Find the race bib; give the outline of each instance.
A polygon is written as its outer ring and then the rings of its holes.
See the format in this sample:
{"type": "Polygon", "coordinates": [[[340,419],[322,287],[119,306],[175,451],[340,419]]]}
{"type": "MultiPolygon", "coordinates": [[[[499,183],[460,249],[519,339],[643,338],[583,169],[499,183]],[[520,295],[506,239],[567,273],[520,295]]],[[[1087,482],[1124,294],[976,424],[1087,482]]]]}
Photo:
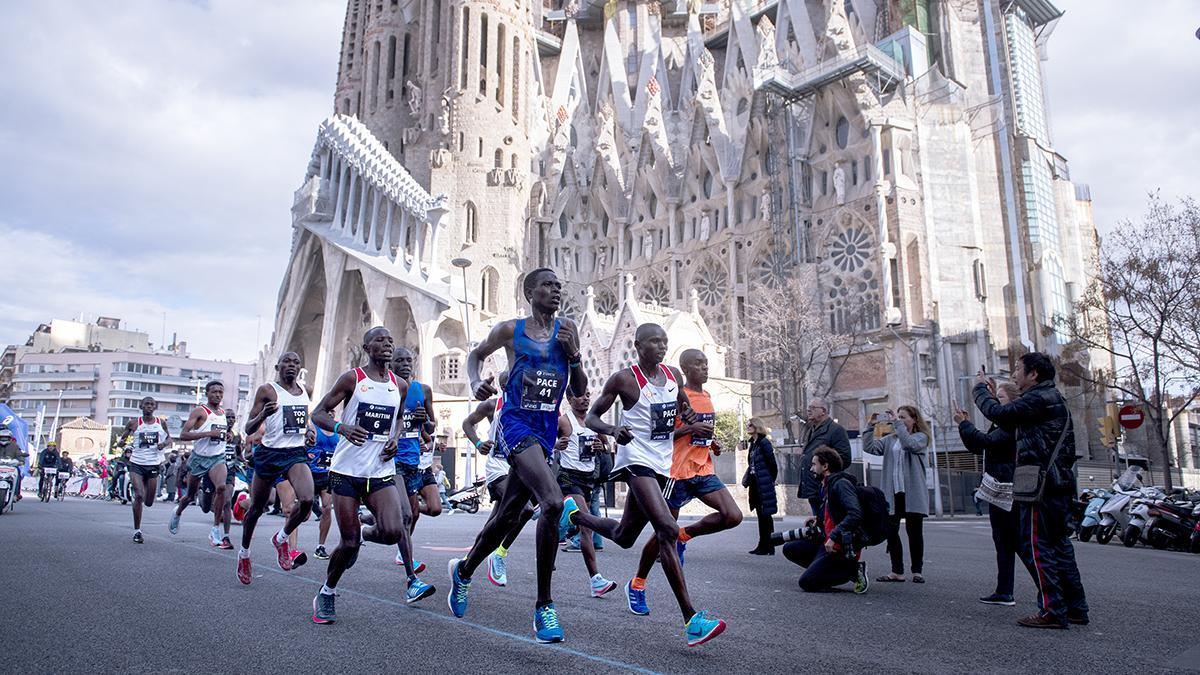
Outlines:
{"type": "Polygon", "coordinates": [[[282,413],[283,433],[289,435],[295,435],[305,433],[307,425],[308,411],[307,406],[301,405],[287,405],[282,407],[281,411],[282,413]]]}
{"type": "Polygon", "coordinates": [[[331,462],[331,453],[322,451],[317,456],[316,461],[316,465],[319,469],[328,470],[331,462]]]}
{"type": "Polygon", "coordinates": [[[359,402],[356,424],[368,432],[368,440],[386,442],[390,433],[396,410],[394,406],[390,406],[359,402]]]}
{"type": "MultiPolygon", "coordinates": [[[[706,447],[711,446],[713,438],[712,434],[702,434],[694,431],[691,435],[691,446],[706,447]]],[[[695,413],[697,423],[706,423],[715,424],[715,413],[695,413]]]]}
{"type": "Polygon", "coordinates": [[[138,446],[142,448],[148,448],[157,446],[159,439],[159,434],[156,432],[138,432],[138,446]]]}
{"type": "Polygon", "coordinates": [[[584,462],[592,461],[595,457],[595,443],[596,434],[591,434],[579,433],[577,436],[577,445],[579,449],[579,459],[584,462]]]}
{"type": "Polygon", "coordinates": [[[561,373],[554,371],[537,369],[523,372],[522,386],[521,409],[531,411],[554,412],[558,410],[559,404],[558,394],[562,387],[563,377],[561,373]]]}
{"type": "Polygon", "coordinates": [[[671,438],[675,427],[678,408],[678,401],[672,401],[661,403],[650,403],[651,440],[661,440],[671,438]]]}
{"type": "Polygon", "coordinates": [[[214,441],[222,442],[226,440],[227,436],[226,437],[227,425],[225,424],[221,424],[213,423],[210,428],[210,431],[219,432],[220,436],[214,441]]]}
{"type": "Polygon", "coordinates": [[[415,421],[414,410],[405,409],[402,414],[402,429],[401,438],[408,439],[415,439],[420,438],[420,425],[415,421]]]}
{"type": "Polygon", "coordinates": [[[226,462],[231,463],[235,461],[236,457],[236,452],[237,448],[236,444],[227,444],[226,447],[225,454],[226,462]]]}

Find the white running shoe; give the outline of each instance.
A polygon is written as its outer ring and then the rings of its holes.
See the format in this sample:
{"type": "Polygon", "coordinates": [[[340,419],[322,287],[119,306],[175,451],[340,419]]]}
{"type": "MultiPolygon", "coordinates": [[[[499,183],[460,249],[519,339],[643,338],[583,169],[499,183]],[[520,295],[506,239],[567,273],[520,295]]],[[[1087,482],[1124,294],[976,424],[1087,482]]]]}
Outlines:
{"type": "Polygon", "coordinates": [[[601,597],[617,588],[617,583],[605,578],[599,573],[592,577],[590,583],[591,595],[594,599],[601,597]]]}

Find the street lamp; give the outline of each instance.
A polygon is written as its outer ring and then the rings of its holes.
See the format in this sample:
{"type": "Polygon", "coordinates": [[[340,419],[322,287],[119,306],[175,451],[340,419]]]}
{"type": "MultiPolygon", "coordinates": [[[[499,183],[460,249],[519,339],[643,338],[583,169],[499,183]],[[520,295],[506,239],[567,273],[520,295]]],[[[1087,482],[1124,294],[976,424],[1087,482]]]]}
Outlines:
{"type": "Polygon", "coordinates": [[[462,270],[463,284],[463,296],[462,303],[467,346],[470,350],[471,343],[470,324],[469,320],[467,280],[466,273],[467,268],[472,264],[469,259],[462,257],[457,257],[451,260],[451,265],[462,270]]]}

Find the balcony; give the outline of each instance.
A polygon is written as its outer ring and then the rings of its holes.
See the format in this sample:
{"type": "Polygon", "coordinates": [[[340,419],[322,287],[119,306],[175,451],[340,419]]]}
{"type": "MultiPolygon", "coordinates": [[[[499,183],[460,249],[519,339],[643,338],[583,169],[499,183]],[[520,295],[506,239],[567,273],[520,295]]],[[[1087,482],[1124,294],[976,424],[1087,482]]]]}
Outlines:
{"type": "MultiPolygon", "coordinates": [[[[12,400],[40,400],[46,402],[48,408],[53,407],[57,402],[60,397],[57,390],[51,391],[42,390],[38,391],[14,391],[12,394],[12,400]]],[[[95,390],[90,389],[84,389],[62,390],[61,397],[62,401],[81,400],[91,400],[95,394],[95,390]]]]}
{"type": "Polygon", "coordinates": [[[98,375],[98,369],[89,369],[72,372],[20,372],[14,373],[13,378],[14,382],[92,382],[96,380],[98,375]]]}

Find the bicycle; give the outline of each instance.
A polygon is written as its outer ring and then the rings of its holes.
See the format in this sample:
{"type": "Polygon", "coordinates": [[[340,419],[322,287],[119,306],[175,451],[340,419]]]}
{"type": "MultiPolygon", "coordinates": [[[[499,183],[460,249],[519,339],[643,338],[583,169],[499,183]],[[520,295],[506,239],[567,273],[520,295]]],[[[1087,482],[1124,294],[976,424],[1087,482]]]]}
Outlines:
{"type": "Polygon", "coordinates": [[[67,484],[71,476],[70,470],[59,469],[57,473],[57,478],[55,490],[55,496],[58,501],[64,501],[67,484]]]}
{"type": "Polygon", "coordinates": [[[53,488],[57,478],[57,467],[43,468],[42,467],[38,490],[38,496],[40,501],[48,503],[52,496],[53,488]]]}

